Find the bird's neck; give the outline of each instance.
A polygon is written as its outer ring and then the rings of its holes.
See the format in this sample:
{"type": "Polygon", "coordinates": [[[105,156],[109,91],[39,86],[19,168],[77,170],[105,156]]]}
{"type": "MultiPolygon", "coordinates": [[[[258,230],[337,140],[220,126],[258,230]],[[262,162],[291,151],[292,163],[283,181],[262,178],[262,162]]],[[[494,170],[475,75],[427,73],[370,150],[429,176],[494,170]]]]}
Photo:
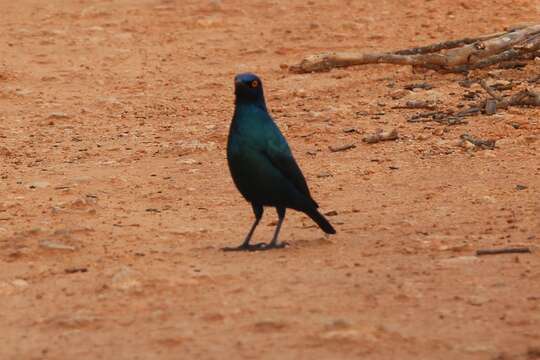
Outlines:
{"type": "Polygon", "coordinates": [[[267,108],[264,99],[257,99],[255,100],[251,99],[247,99],[240,97],[236,97],[235,102],[235,106],[237,110],[240,110],[244,108],[244,109],[252,107],[257,107],[263,110],[267,111],[267,108]]]}

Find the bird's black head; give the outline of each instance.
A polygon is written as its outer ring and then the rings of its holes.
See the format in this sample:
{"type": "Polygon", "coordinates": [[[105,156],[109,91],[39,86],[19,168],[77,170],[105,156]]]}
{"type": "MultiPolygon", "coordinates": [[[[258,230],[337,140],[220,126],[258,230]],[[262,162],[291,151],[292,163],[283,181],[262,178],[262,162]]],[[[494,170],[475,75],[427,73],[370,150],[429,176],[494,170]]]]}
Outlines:
{"type": "Polygon", "coordinates": [[[265,105],[264,96],[262,82],[258,76],[252,73],[242,73],[235,76],[235,87],[236,103],[258,103],[262,105],[265,105]]]}

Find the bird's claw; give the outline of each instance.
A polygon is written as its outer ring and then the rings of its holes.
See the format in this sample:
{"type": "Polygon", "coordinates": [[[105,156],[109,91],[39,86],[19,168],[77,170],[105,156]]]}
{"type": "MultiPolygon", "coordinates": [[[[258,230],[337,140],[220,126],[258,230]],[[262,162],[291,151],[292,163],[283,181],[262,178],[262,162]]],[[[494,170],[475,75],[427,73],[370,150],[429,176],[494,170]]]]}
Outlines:
{"type": "Polygon", "coordinates": [[[277,243],[263,244],[264,245],[262,249],[259,250],[263,250],[280,249],[287,247],[289,244],[286,242],[281,242],[277,243]]]}
{"type": "Polygon", "coordinates": [[[264,248],[268,244],[264,243],[259,243],[255,244],[243,244],[239,246],[235,247],[225,247],[221,249],[226,252],[239,251],[253,251],[264,250],[264,248]]]}
{"type": "Polygon", "coordinates": [[[262,251],[274,249],[281,249],[287,247],[289,244],[286,242],[281,242],[279,243],[269,244],[265,243],[249,244],[243,244],[237,247],[225,247],[221,249],[226,252],[239,251],[262,251]]]}

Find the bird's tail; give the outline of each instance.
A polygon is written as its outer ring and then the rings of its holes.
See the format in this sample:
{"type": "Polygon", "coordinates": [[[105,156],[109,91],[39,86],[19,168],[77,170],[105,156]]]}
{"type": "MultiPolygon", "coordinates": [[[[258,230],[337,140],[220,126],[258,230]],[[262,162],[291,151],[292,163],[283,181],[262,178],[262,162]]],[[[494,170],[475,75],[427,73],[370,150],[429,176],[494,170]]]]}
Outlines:
{"type": "Polygon", "coordinates": [[[317,224],[325,233],[330,234],[334,234],[337,232],[336,231],[333,227],[323,215],[315,208],[312,208],[314,209],[305,212],[311,219],[317,223],[317,224]]]}

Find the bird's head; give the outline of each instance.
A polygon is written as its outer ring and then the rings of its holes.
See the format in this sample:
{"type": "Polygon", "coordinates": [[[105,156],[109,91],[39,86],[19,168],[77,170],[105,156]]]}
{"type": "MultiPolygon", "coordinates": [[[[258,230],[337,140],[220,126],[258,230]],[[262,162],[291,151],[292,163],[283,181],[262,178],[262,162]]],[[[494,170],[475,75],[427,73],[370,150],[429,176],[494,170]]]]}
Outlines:
{"type": "Polygon", "coordinates": [[[262,83],[259,77],[252,73],[242,73],[235,76],[235,88],[236,102],[249,102],[260,103],[264,105],[264,95],[263,90],[262,83]]]}

